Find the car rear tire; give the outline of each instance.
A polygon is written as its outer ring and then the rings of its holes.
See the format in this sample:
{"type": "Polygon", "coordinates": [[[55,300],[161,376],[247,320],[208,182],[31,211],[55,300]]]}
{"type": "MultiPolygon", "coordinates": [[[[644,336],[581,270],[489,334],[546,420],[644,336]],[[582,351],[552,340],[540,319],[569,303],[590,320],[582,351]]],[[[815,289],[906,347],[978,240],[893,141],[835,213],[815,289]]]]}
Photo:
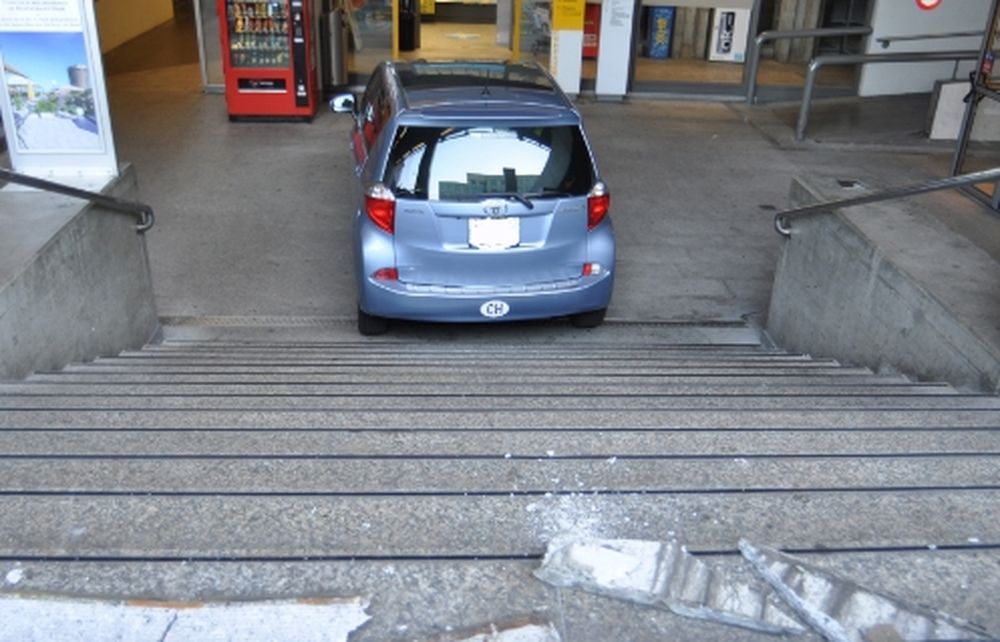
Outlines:
{"type": "Polygon", "coordinates": [[[360,334],[366,336],[376,336],[384,334],[388,331],[389,327],[388,320],[384,318],[367,314],[359,307],[357,313],[357,326],[360,334]]]}
{"type": "Polygon", "coordinates": [[[606,308],[600,309],[572,315],[570,319],[572,326],[579,328],[595,328],[601,325],[604,320],[606,312],[606,308]]]}

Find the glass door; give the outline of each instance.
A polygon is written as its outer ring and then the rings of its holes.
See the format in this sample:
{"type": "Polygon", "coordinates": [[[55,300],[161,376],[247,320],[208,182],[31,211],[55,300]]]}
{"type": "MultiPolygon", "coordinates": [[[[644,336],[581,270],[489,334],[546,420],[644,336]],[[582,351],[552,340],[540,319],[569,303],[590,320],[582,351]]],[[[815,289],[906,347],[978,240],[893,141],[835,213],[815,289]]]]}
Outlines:
{"type": "MultiPolygon", "coordinates": [[[[989,129],[984,126],[977,127],[977,116],[986,108],[995,108],[1000,99],[1000,69],[995,62],[1000,54],[1000,0],[993,0],[991,11],[987,18],[987,22],[978,63],[970,78],[971,90],[966,98],[965,112],[959,133],[952,168],[952,175],[964,174],[995,168],[995,163],[991,151],[996,137],[990,135],[989,129]]],[[[970,191],[981,200],[989,204],[995,209],[1000,209],[1000,192],[996,183],[982,183],[972,187],[970,191]]]]}
{"type": "Polygon", "coordinates": [[[217,3],[212,0],[194,0],[196,26],[199,45],[199,53],[203,86],[203,90],[208,93],[220,93],[224,91],[225,80],[220,42],[220,29],[217,3]]]}

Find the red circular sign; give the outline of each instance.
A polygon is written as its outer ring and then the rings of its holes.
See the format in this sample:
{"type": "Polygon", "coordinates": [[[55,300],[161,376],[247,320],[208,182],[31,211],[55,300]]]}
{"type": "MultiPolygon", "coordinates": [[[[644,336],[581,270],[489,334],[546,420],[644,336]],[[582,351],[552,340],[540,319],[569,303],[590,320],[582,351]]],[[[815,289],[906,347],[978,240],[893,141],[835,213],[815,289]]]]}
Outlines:
{"type": "Polygon", "coordinates": [[[916,0],[917,6],[922,10],[932,10],[937,8],[940,4],[942,0],[916,0]]]}

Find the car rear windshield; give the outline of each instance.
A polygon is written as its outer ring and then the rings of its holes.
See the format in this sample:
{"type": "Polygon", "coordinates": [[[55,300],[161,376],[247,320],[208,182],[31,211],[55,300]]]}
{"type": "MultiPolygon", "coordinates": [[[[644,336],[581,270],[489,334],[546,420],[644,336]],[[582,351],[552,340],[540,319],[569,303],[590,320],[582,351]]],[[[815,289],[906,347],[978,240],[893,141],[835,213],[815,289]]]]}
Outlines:
{"type": "Polygon", "coordinates": [[[588,150],[578,126],[520,127],[429,127],[401,126],[396,133],[384,181],[398,197],[434,200],[471,200],[503,194],[537,198],[586,195],[592,187],[595,177],[588,150]]]}

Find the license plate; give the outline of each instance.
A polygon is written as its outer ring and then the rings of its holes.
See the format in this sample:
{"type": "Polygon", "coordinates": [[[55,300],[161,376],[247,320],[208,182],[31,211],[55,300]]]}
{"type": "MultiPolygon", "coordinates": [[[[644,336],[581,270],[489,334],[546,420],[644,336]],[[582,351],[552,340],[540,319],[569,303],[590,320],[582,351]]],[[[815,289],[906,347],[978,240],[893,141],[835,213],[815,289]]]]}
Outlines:
{"type": "Polygon", "coordinates": [[[480,249],[505,249],[518,245],[520,241],[519,217],[506,217],[502,218],[469,218],[469,246],[480,249]]]}

